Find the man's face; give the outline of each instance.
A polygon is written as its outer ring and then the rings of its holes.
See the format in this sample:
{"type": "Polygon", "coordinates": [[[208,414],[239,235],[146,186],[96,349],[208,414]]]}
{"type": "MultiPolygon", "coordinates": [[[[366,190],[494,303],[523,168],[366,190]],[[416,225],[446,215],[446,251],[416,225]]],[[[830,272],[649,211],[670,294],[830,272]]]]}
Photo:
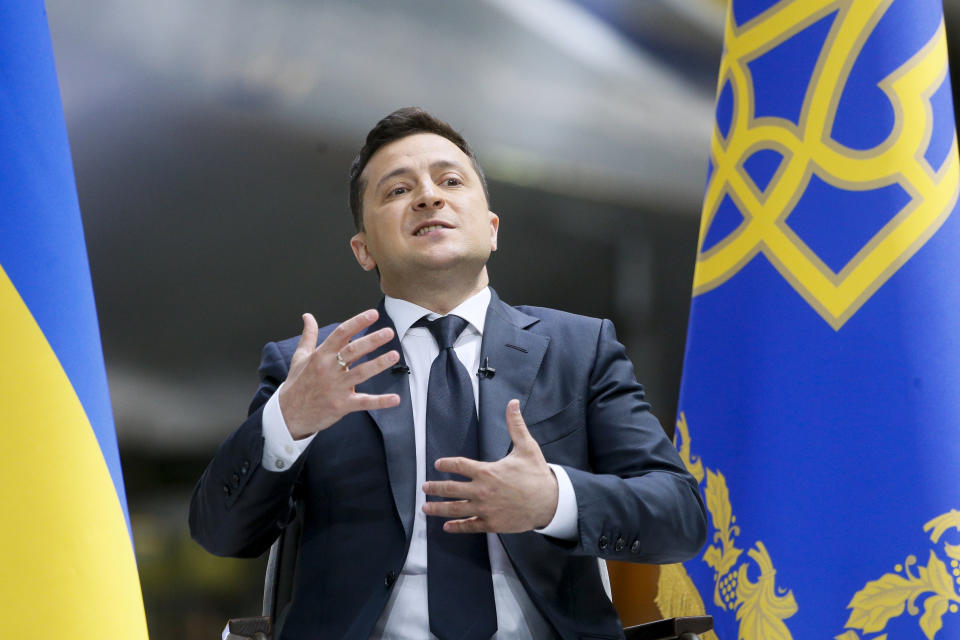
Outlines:
{"type": "Polygon", "coordinates": [[[450,141],[440,135],[421,133],[402,138],[382,147],[372,157],[360,176],[365,182],[362,198],[364,229],[350,240],[358,262],[367,270],[379,267],[383,289],[415,285],[425,274],[449,271],[464,274],[475,268],[478,274],[483,270],[491,251],[496,250],[498,217],[489,210],[480,179],[466,154],[450,141]]]}

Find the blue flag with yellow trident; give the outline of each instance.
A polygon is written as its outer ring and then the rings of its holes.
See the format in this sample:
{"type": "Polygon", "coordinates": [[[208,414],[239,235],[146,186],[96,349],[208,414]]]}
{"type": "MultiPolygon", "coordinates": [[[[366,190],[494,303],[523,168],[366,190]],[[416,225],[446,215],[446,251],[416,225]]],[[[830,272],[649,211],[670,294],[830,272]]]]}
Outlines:
{"type": "Polygon", "coordinates": [[[704,491],[711,525],[707,548],[685,568],[723,640],[960,638],[960,232],[960,216],[956,212],[960,174],[941,0],[733,0],[729,8],[695,275],[676,444],[704,491]]]}
{"type": "Polygon", "coordinates": [[[4,520],[0,533],[0,628],[4,637],[44,640],[51,638],[146,640],[147,632],[131,537],[78,204],[45,11],[40,0],[8,0],[0,4],[0,425],[4,440],[0,453],[0,511],[4,520]]]}

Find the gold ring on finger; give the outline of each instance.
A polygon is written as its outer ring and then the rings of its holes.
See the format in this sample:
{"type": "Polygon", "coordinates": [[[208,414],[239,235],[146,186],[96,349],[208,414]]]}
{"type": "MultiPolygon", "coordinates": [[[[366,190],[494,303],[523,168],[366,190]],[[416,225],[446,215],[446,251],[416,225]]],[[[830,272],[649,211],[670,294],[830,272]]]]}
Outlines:
{"type": "Polygon", "coordinates": [[[339,350],[336,354],[337,363],[345,372],[348,367],[348,363],[344,360],[339,350]]]}

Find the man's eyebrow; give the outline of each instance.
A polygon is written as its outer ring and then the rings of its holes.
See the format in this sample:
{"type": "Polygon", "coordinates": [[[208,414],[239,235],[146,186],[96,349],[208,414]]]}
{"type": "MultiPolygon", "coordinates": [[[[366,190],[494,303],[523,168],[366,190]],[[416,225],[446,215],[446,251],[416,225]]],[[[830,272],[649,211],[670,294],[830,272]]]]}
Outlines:
{"type": "Polygon", "coordinates": [[[455,161],[449,160],[440,160],[433,162],[430,166],[431,170],[455,169],[461,171],[465,171],[465,167],[461,164],[455,161]]]}
{"type": "Polygon", "coordinates": [[[389,172],[380,178],[376,186],[377,190],[385,182],[397,176],[412,172],[412,169],[409,167],[401,166],[389,172]]]}
{"type": "MultiPolygon", "coordinates": [[[[466,173],[465,165],[452,160],[438,160],[430,164],[429,169],[433,171],[448,169],[453,169],[466,173]]],[[[413,169],[407,166],[402,166],[394,169],[381,177],[375,188],[379,189],[383,183],[398,176],[413,172],[413,169]]]]}

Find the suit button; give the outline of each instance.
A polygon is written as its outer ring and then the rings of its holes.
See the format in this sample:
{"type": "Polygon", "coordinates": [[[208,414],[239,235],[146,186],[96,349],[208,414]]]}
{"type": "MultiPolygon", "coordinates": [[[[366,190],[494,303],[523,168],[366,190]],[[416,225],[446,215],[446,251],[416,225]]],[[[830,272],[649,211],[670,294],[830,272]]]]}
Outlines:
{"type": "Polygon", "coordinates": [[[630,552],[634,554],[638,554],[640,551],[640,545],[639,540],[634,540],[630,548],[630,552]]]}
{"type": "Polygon", "coordinates": [[[239,485],[240,476],[236,473],[232,475],[231,480],[232,484],[234,488],[237,488],[239,485]]]}
{"type": "Polygon", "coordinates": [[[609,543],[608,539],[604,534],[599,538],[598,545],[600,550],[603,551],[607,549],[609,543]]]}
{"type": "Polygon", "coordinates": [[[616,552],[619,552],[623,550],[625,546],[625,542],[623,538],[622,537],[618,537],[615,543],[615,547],[614,548],[616,552]]]}
{"type": "Polygon", "coordinates": [[[397,578],[397,573],[391,570],[385,576],[384,582],[386,587],[391,587],[395,582],[397,578]]]}
{"type": "Polygon", "coordinates": [[[231,495],[231,490],[229,485],[225,484],[223,486],[223,491],[226,497],[231,495]]]}
{"type": "Polygon", "coordinates": [[[249,461],[244,461],[241,467],[241,474],[244,475],[249,471],[250,465],[249,461]]]}

